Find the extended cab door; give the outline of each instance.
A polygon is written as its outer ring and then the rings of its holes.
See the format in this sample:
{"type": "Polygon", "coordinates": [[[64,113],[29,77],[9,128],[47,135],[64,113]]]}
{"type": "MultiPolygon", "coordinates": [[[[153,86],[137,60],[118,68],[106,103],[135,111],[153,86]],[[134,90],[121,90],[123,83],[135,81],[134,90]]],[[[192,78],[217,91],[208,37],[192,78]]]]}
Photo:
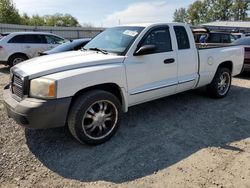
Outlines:
{"type": "Polygon", "coordinates": [[[198,72],[198,65],[199,67],[198,60],[198,53],[195,44],[193,35],[190,29],[191,28],[185,28],[184,26],[180,25],[175,25],[177,26],[173,26],[175,35],[175,37],[177,44],[177,49],[178,69],[178,82],[177,93],[180,92],[192,89],[194,88],[197,82],[199,77],[198,72]]]}
{"type": "Polygon", "coordinates": [[[177,53],[173,50],[171,37],[173,34],[167,25],[152,27],[144,36],[139,42],[135,51],[138,51],[139,49],[148,45],[154,45],[156,50],[150,51],[143,55],[129,55],[125,60],[129,97],[129,104],[132,105],[136,104],[175,93],[178,82],[177,77],[177,53]]]}

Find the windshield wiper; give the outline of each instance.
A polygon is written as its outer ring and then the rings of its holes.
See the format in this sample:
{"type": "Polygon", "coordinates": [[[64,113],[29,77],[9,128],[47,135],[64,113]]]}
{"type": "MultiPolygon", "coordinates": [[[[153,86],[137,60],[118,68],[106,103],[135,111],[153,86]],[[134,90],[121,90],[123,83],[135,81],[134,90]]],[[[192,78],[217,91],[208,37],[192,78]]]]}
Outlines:
{"type": "Polygon", "coordinates": [[[97,51],[102,53],[106,55],[109,53],[105,50],[98,48],[89,48],[89,50],[97,51]]]}

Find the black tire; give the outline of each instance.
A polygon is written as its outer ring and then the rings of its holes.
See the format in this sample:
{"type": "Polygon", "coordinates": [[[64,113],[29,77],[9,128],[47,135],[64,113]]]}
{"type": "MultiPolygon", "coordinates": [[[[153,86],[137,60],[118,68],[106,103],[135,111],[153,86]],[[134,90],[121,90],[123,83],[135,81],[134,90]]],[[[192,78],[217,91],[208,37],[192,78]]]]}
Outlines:
{"type": "Polygon", "coordinates": [[[91,145],[96,145],[101,144],[109,140],[116,132],[120,124],[122,111],[121,108],[121,104],[119,100],[112,94],[108,92],[100,90],[92,90],[94,91],[89,91],[75,99],[70,110],[68,118],[68,126],[71,133],[79,142],[84,143],[91,145]],[[108,119],[108,115],[111,120],[106,120],[108,119]],[[94,110],[95,114],[94,113],[90,110],[94,110]],[[88,123],[90,125],[84,125],[88,123]],[[88,131],[91,127],[91,129],[88,133],[88,131]],[[104,135],[101,136],[102,132],[104,135]],[[102,102],[102,108],[100,104],[101,104],[102,102]],[[92,128],[94,130],[91,132],[92,128]],[[107,116],[105,120],[105,116],[107,116]]]}
{"type": "Polygon", "coordinates": [[[18,64],[17,62],[22,63],[20,62],[24,61],[28,59],[27,56],[20,54],[15,54],[17,55],[12,55],[9,59],[8,63],[10,67],[12,67],[18,64]]]}
{"type": "Polygon", "coordinates": [[[210,97],[219,99],[222,98],[226,97],[226,96],[230,90],[231,87],[232,75],[231,71],[227,68],[221,67],[219,67],[212,82],[207,86],[207,91],[210,96],[210,97]],[[225,86],[223,86],[221,78],[224,76],[226,81],[225,80],[225,86]],[[223,89],[224,88],[226,89],[223,89]]]}

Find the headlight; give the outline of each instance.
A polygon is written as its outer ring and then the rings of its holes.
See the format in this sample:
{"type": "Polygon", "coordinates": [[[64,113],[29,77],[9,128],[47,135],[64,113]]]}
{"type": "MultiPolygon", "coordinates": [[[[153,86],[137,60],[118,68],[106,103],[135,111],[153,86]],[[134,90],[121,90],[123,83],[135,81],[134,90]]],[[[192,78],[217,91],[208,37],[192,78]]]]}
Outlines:
{"type": "Polygon", "coordinates": [[[51,99],[56,98],[56,81],[54,80],[43,78],[39,78],[37,79],[31,80],[30,85],[30,96],[33,97],[45,99],[51,99]]]}

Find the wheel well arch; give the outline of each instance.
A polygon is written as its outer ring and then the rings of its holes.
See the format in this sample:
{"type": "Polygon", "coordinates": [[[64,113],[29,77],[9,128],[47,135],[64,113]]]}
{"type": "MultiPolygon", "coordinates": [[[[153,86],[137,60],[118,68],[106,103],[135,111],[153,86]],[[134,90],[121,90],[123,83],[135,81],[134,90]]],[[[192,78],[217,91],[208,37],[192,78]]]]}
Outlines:
{"type": "Polygon", "coordinates": [[[232,73],[233,71],[233,62],[231,61],[227,61],[220,63],[221,64],[217,67],[219,68],[223,68],[221,67],[225,68],[228,68],[232,73]]]}
{"type": "Polygon", "coordinates": [[[125,97],[122,92],[121,87],[114,83],[103,83],[105,84],[101,84],[93,86],[88,87],[80,90],[76,93],[75,94],[72,98],[72,99],[70,106],[71,109],[71,106],[74,102],[77,97],[89,91],[94,90],[101,90],[106,91],[111,93],[115,96],[117,97],[120,102],[122,106],[124,111],[126,111],[125,105],[126,106],[124,97],[125,97]]]}
{"type": "Polygon", "coordinates": [[[11,58],[17,55],[21,55],[26,57],[28,60],[29,58],[26,54],[21,52],[16,52],[18,53],[15,53],[9,56],[8,61],[9,64],[11,59],[11,58]]]}

